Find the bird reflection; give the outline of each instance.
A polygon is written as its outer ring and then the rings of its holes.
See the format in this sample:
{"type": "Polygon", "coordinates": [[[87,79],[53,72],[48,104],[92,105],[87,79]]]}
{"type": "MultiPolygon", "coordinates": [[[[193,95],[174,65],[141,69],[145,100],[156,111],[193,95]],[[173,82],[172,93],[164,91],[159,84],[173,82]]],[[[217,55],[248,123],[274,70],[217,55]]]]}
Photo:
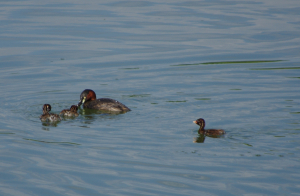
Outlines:
{"type": "Polygon", "coordinates": [[[204,143],[205,139],[205,135],[203,134],[199,134],[199,136],[198,137],[194,137],[193,139],[193,143],[204,143]]]}
{"type": "Polygon", "coordinates": [[[115,115],[122,114],[122,112],[110,112],[98,110],[92,109],[79,109],[79,113],[82,117],[82,121],[81,122],[85,124],[91,124],[96,120],[100,118],[100,119],[104,118],[106,119],[112,117],[110,118],[114,118],[115,115]]]}
{"type": "Polygon", "coordinates": [[[201,118],[200,118],[195,121],[192,121],[196,124],[200,126],[199,130],[198,131],[199,136],[194,138],[193,141],[195,143],[204,143],[206,137],[218,138],[224,135],[225,133],[225,131],[221,129],[204,129],[205,125],[205,120],[201,118]]]}
{"type": "Polygon", "coordinates": [[[79,114],[83,115],[88,116],[95,114],[101,114],[106,115],[104,114],[110,115],[108,114],[116,115],[126,113],[124,112],[119,112],[111,111],[107,111],[92,109],[79,109],[79,114]]]}
{"type": "Polygon", "coordinates": [[[42,122],[42,125],[48,127],[57,127],[57,125],[61,122],[42,122]]]}
{"type": "Polygon", "coordinates": [[[225,136],[221,135],[206,135],[203,133],[199,133],[198,131],[198,137],[194,137],[193,139],[193,143],[204,143],[206,137],[215,138],[220,138],[225,136]]]}

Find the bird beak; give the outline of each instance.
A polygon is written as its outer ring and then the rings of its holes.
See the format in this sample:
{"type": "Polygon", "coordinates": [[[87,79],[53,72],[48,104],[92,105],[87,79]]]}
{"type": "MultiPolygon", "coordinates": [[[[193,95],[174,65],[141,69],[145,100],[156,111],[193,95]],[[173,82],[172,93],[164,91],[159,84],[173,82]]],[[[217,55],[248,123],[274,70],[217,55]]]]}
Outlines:
{"type": "Polygon", "coordinates": [[[193,123],[197,124],[197,121],[193,121],[193,123]]]}
{"type": "Polygon", "coordinates": [[[80,107],[80,105],[84,103],[86,98],[84,97],[78,102],[77,106],[80,107]]]}

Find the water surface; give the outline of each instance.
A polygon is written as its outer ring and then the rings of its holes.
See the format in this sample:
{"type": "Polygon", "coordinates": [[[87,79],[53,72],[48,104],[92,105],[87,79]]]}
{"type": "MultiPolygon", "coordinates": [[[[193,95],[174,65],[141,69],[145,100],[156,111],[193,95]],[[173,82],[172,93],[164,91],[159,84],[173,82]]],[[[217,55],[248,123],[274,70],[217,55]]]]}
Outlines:
{"type": "Polygon", "coordinates": [[[85,2],[61,1],[43,2],[30,0],[26,1],[1,1],[0,22],[0,79],[2,100],[0,127],[1,149],[0,195],[198,195],[299,195],[299,164],[300,66],[299,12],[300,4],[296,1],[196,1],[92,1],[85,2]],[[115,98],[133,110],[119,115],[92,112],[80,109],[79,117],[54,124],[41,123],[39,119],[43,104],[48,103],[52,105],[52,112],[56,113],[78,103],[80,93],[87,88],[93,89],[99,97],[115,98]],[[191,122],[201,117],[205,119],[207,128],[222,128],[228,133],[223,137],[217,138],[203,137],[197,133],[198,127],[191,122]]]}

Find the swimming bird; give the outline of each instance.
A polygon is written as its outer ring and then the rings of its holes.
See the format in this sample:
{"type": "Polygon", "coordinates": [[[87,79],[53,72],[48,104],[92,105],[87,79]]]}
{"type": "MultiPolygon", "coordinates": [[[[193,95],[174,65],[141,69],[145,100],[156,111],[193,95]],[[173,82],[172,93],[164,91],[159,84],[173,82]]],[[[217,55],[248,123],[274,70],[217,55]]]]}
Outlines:
{"type": "Polygon", "coordinates": [[[221,129],[204,129],[205,125],[205,120],[202,118],[197,119],[196,121],[192,121],[196,124],[200,126],[199,130],[198,131],[199,134],[203,134],[209,136],[219,136],[225,134],[225,131],[221,129]]]}
{"type": "Polygon", "coordinates": [[[44,104],[43,107],[43,113],[40,117],[41,122],[42,121],[46,121],[55,122],[61,121],[61,119],[59,115],[51,113],[49,113],[51,110],[51,105],[49,104],[44,104]]]}
{"type": "Polygon", "coordinates": [[[80,98],[80,100],[78,104],[78,108],[81,104],[83,104],[83,108],[93,109],[106,111],[115,112],[126,112],[131,111],[128,107],[116,100],[108,98],[104,98],[96,99],[96,95],[94,91],[90,89],[86,89],[81,93],[80,98]]]}
{"type": "Polygon", "coordinates": [[[73,105],[69,108],[71,109],[65,109],[60,112],[59,115],[62,115],[68,117],[76,117],[80,114],[77,113],[78,107],[77,105],[73,105]]]}

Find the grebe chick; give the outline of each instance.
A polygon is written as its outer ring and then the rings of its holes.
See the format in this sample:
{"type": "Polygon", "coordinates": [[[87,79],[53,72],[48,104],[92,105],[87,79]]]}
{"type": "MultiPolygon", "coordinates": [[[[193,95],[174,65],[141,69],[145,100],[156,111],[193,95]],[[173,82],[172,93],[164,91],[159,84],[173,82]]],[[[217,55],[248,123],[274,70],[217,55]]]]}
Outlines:
{"type": "Polygon", "coordinates": [[[77,105],[73,105],[69,108],[71,109],[65,109],[60,112],[59,115],[62,115],[68,117],[76,117],[80,114],[77,113],[78,107],[77,105]]]}
{"type": "Polygon", "coordinates": [[[43,109],[43,113],[40,117],[40,120],[46,122],[44,121],[56,122],[61,121],[61,119],[59,115],[51,113],[49,113],[51,110],[51,105],[49,104],[44,104],[43,109]]]}
{"type": "Polygon", "coordinates": [[[113,99],[108,98],[104,98],[96,99],[96,95],[94,91],[90,89],[86,89],[81,93],[80,98],[80,100],[78,104],[78,108],[81,104],[83,104],[83,108],[100,110],[114,112],[126,112],[131,111],[128,107],[121,103],[113,99]]]}
{"type": "Polygon", "coordinates": [[[205,123],[204,119],[200,118],[195,121],[192,121],[196,124],[200,126],[199,130],[198,131],[199,134],[203,134],[209,136],[217,136],[225,134],[225,131],[221,129],[204,129],[205,125],[205,123]]]}

